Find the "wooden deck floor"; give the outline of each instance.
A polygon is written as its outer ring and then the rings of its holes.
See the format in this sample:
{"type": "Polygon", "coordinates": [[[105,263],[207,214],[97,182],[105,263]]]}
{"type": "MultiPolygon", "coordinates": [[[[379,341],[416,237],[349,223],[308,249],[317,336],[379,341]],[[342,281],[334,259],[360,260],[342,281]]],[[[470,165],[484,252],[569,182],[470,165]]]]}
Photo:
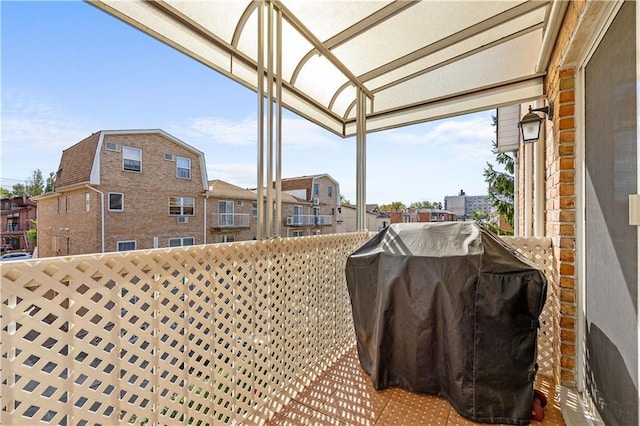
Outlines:
{"type": "MultiPolygon", "coordinates": [[[[344,355],[340,360],[293,400],[267,424],[272,425],[416,425],[424,426],[429,425],[441,426],[474,425],[478,424],[461,417],[450,405],[446,399],[440,397],[413,393],[400,388],[390,388],[380,391],[373,389],[369,375],[361,368],[355,348],[344,355]]],[[[532,421],[531,425],[538,426],[565,425],[556,397],[552,378],[538,375],[535,387],[543,391],[548,397],[544,421],[532,421]]]]}

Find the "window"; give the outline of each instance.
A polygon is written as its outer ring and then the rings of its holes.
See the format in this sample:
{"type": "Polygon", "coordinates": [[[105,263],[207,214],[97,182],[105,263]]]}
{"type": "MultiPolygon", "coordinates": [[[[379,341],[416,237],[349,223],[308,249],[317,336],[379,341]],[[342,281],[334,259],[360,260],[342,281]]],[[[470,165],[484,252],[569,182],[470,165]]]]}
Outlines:
{"type": "Polygon", "coordinates": [[[328,191],[327,189],[328,197],[331,198],[332,198],[333,191],[333,187],[332,186],[328,186],[328,191]]]}
{"type": "Polygon", "coordinates": [[[169,241],[169,247],[191,246],[194,245],[194,238],[192,237],[185,237],[181,238],[170,238],[169,241]]]}
{"type": "Polygon", "coordinates": [[[85,211],[88,212],[90,211],[90,193],[86,192],[85,195],[85,211]]]}
{"type": "Polygon", "coordinates": [[[319,185],[318,183],[314,183],[313,186],[313,197],[318,197],[319,195],[319,185]]]}
{"type": "Polygon", "coordinates": [[[60,213],[62,212],[62,197],[58,197],[57,200],[57,212],[60,213]]]}
{"type": "Polygon", "coordinates": [[[192,197],[169,197],[169,216],[181,216],[185,215],[192,216],[194,215],[195,205],[195,199],[192,197]]]}
{"type": "Polygon", "coordinates": [[[122,193],[108,193],[108,210],[111,211],[124,211],[124,194],[122,193]]]}
{"type": "Polygon", "coordinates": [[[300,230],[296,230],[292,231],[292,236],[295,237],[299,237],[304,236],[304,231],[300,230]]]}
{"type": "Polygon", "coordinates": [[[177,175],[178,178],[186,179],[190,179],[191,175],[191,160],[188,158],[180,157],[176,157],[177,175]]]}
{"type": "Polygon", "coordinates": [[[65,202],[66,206],[66,212],[69,213],[70,211],[70,202],[71,198],[70,196],[66,196],[65,202]]]}
{"type": "Polygon", "coordinates": [[[226,225],[230,226],[234,224],[234,205],[233,201],[218,201],[218,225],[226,225]]]}
{"type": "Polygon", "coordinates": [[[142,150],[137,148],[125,147],[122,148],[123,158],[123,170],[128,171],[141,172],[141,162],[142,150]]]}
{"type": "Polygon", "coordinates": [[[257,223],[257,211],[258,209],[257,202],[253,202],[252,205],[252,214],[254,221],[254,223],[257,223]]]}
{"type": "Polygon", "coordinates": [[[117,251],[123,251],[136,250],[136,243],[135,239],[130,241],[118,241],[117,244],[117,251]]]}
{"type": "Polygon", "coordinates": [[[220,235],[216,236],[216,241],[217,243],[234,242],[235,240],[235,236],[231,234],[227,235],[220,235]]]}
{"type": "Polygon", "coordinates": [[[302,215],[303,211],[302,206],[296,205],[294,207],[294,214],[293,221],[295,225],[301,225],[302,223],[302,215]]]}

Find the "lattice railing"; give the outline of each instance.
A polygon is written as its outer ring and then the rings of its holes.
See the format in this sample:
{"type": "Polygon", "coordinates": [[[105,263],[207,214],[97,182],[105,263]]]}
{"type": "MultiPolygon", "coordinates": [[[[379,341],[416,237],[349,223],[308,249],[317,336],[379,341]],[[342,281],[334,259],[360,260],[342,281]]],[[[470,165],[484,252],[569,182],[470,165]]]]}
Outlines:
{"type": "Polygon", "coordinates": [[[547,288],[547,299],[540,317],[540,328],[538,332],[538,349],[537,360],[540,374],[553,375],[554,355],[554,337],[553,314],[554,304],[552,303],[554,296],[554,287],[552,284],[554,263],[551,238],[525,237],[502,237],[504,241],[513,247],[520,253],[540,267],[547,278],[548,283],[547,288]]]}
{"type": "MultiPolygon", "coordinates": [[[[0,423],[8,425],[45,424],[81,425],[88,424],[210,424],[263,423],[354,345],[355,339],[344,270],[347,256],[368,238],[367,232],[321,236],[55,258],[0,264],[2,280],[0,287],[1,363],[0,423]]],[[[545,239],[505,239],[550,274],[551,262],[550,242],[545,239]]],[[[549,304],[545,306],[539,343],[539,362],[543,372],[552,365],[552,335],[549,304]]]]}
{"type": "Polygon", "coordinates": [[[59,258],[1,264],[2,424],[179,424],[262,423],[355,344],[344,270],[347,256],[368,238],[366,232],[310,237],[59,258]]]}

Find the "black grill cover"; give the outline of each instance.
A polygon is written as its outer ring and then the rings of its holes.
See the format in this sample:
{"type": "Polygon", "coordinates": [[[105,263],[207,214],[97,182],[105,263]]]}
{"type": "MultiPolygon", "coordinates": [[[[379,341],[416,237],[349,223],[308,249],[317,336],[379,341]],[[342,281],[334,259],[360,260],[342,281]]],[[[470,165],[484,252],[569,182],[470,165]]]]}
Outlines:
{"type": "Polygon", "coordinates": [[[460,415],[477,422],[512,424],[526,424],[530,422],[535,374],[538,319],[546,297],[546,279],[538,267],[518,254],[488,230],[472,222],[394,224],[380,232],[349,256],[346,266],[346,275],[352,306],[359,358],[362,366],[371,376],[374,388],[381,389],[391,386],[400,386],[415,392],[440,395],[446,398],[460,415]]]}

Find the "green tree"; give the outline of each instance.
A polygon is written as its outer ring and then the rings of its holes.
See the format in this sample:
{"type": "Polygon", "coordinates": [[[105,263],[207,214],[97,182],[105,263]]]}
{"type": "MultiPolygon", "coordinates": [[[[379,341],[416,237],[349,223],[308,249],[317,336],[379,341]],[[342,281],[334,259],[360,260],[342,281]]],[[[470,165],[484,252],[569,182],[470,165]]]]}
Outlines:
{"type": "Polygon", "coordinates": [[[46,192],[44,193],[53,192],[55,187],[56,175],[54,172],[50,172],[49,176],[47,177],[45,186],[44,190],[46,192]]]}
{"type": "Polygon", "coordinates": [[[384,204],[379,207],[381,211],[394,211],[403,210],[407,207],[401,202],[399,201],[395,201],[393,202],[388,204],[384,204]]]}
{"type": "Polygon", "coordinates": [[[11,192],[11,191],[5,188],[0,188],[0,198],[4,199],[5,198],[10,198],[12,193],[11,192]]]}
{"type": "MultiPolygon", "coordinates": [[[[500,152],[496,156],[496,162],[504,167],[504,171],[496,170],[493,164],[487,162],[487,166],[484,170],[483,175],[489,187],[489,196],[492,206],[496,208],[498,214],[505,218],[508,224],[513,227],[514,221],[514,158],[507,153],[500,152]]],[[[497,117],[493,116],[493,126],[497,126],[497,117]]],[[[492,141],[493,148],[497,148],[497,141],[492,141]]]]}
{"type": "Polygon", "coordinates": [[[442,203],[440,202],[423,201],[420,201],[412,203],[409,207],[411,208],[422,209],[442,209],[442,203]]]}
{"type": "Polygon", "coordinates": [[[21,183],[19,183],[13,185],[11,191],[11,197],[18,197],[27,196],[27,189],[25,185],[21,183]]]}
{"type": "Polygon", "coordinates": [[[340,197],[341,205],[345,205],[350,206],[351,204],[350,200],[346,199],[346,197],[345,196],[341,194],[340,197]]]}
{"type": "Polygon", "coordinates": [[[32,197],[30,196],[34,196],[41,195],[43,192],[44,194],[45,184],[42,173],[39,168],[33,171],[31,176],[27,179],[27,183],[25,187],[26,195],[32,197]]]}
{"type": "Polygon", "coordinates": [[[31,220],[32,224],[32,227],[26,231],[27,238],[35,245],[37,244],[37,220],[31,220]]]}

